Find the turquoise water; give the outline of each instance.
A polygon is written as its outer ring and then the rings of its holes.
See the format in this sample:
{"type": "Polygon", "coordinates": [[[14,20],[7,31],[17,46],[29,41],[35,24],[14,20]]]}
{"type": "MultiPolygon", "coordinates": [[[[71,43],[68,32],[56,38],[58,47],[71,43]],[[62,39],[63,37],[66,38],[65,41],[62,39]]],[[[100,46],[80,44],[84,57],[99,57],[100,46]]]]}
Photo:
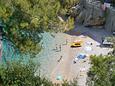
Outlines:
{"type": "Polygon", "coordinates": [[[18,58],[19,57],[19,53],[17,51],[16,53],[13,47],[12,45],[11,47],[11,43],[9,41],[5,40],[3,40],[2,43],[2,62],[10,61],[18,58]]]}
{"type": "Polygon", "coordinates": [[[28,54],[26,55],[21,55],[18,50],[14,49],[14,46],[13,48],[12,43],[7,40],[3,40],[2,43],[2,60],[0,60],[4,63],[11,61],[13,61],[23,59],[22,61],[26,62],[29,61],[30,56],[28,54]]]}
{"type": "Polygon", "coordinates": [[[41,41],[41,44],[43,48],[41,52],[37,55],[36,54],[36,58],[34,60],[39,63],[41,64],[40,68],[42,75],[44,75],[50,77],[49,73],[50,75],[53,68],[54,68],[57,63],[56,63],[59,58],[60,58],[61,54],[60,52],[56,52],[55,48],[56,50],[56,44],[59,50],[59,45],[65,43],[65,38],[63,34],[61,33],[48,33],[44,32],[42,35],[43,37],[41,41]],[[52,34],[55,36],[50,35],[52,34]]]}
{"type": "MultiPolygon", "coordinates": [[[[22,55],[20,56],[19,52],[17,50],[16,52],[13,46],[12,47],[12,42],[11,44],[8,40],[3,40],[2,43],[2,62],[10,61],[20,59],[20,57],[22,57],[22,55]]],[[[49,52],[46,51],[49,51],[49,48],[47,48],[52,46],[48,44],[51,44],[54,38],[50,35],[50,33],[45,32],[43,33],[42,34],[43,38],[40,43],[43,49],[42,50],[40,53],[40,56],[38,53],[39,57],[43,58],[41,57],[45,56],[47,56],[45,57],[49,56],[49,52]]],[[[29,59],[29,55],[23,55],[23,57],[27,58],[25,60],[29,59]]]]}
{"type": "MultiPolygon", "coordinates": [[[[56,64],[56,60],[60,58],[59,56],[61,55],[60,53],[55,51],[56,47],[56,44],[59,49],[59,45],[65,42],[65,38],[64,35],[60,34],[62,33],[51,33],[45,32],[40,35],[42,35],[42,39],[40,43],[43,49],[42,49],[40,53],[37,54],[35,58],[32,59],[38,64],[41,64],[40,69],[42,74],[43,74],[48,75],[49,78],[50,75],[47,74],[50,74],[51,72],[51,71],[56,64]],[[53,36],[51,35],[53,34],[53,36]]],[[[19,53],[14,51],[14,49],[11,45],[11,43],[6,40],[5,39],[2,43],[2,60],[3,62],[15,60],[20,59],[20,54],[19,53]]],[[[29,55],[30,54],[21,56],[22,57],[24,58],[24,61],[28,61],[29,57],[30,59],[29,55]]],[[[39,73],[39,70],[38,71],[39,73]]]]}

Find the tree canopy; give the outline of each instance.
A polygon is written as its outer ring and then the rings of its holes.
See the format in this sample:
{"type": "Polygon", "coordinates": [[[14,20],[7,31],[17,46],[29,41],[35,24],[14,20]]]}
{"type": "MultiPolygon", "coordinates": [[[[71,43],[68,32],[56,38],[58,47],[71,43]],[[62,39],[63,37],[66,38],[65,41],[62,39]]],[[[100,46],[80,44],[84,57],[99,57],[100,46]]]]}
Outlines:
{"type": "MultiPolygon", "coordinates": [[[[29,63],[23,63],[21,60],[19,61],[10,62],[6,64],[0,65],[0,86],[61,86],[58,84],[54,84],[49,80],[47,78],[43,77],[39,74],[36,74],[36,70],[40,67],[39,66],[35,64],[31,61],[27,62],[29,63]]],[[[69,82],[65,81],[62,83],[62,86],[77,86],[77,82],[75,79],[73,82],[69,82]]]]}
{"type": "Polygon", "coordinates": [[[63,10],[61,9],[66,9],[66,10],[70,9],[71,6],[75,5],[76,1],[79,1],[77,0],[41,0],[0,0],[0,22],[1,20],[3,27],[4,25],[4,34],[5,38],[6,38],[12,42],[21,52],[31,52],[35,53],[35,49],[36,51],[40,51],[41,49],[40,45],[37,44],[39,43],[41,38],[40,33],[44,32],[45,31],[53,31],[51,30],[58,31],[63,31],[65,28],[65,26],[69,26],[66,28],[73,28],[74,20],[70,18],[69,19],[67,22],[60,22],[57,16],[63,10]]]}
{"type": "Polygon", "coordinates": [[[88,86],[115,86],[115,56],[113,55],[109,55],[105,56],[99,55],[101,56],[91,56],[91,60],[92,66],[88,74],[89,77],[88,82],[88,86]]]}
{"type": "Polygon", "coordinates": [[[52,1],[52,2],[48,0],[4,0],[0,0],[0,17],[3,25],[5,25],[4,30],[5,36],[17,46],[21,52],[22,51],[27,52],[31,50],[32,53],[32,50],[40,50],[40,47],[36,47],[37,44],[40,40],[39,34],[37,33],[44,32],[42,31],[54,28],[50,26],[53,24],[55,27],[56,22],[59,22],[56,19],[56,17],[58,10],[60,6],[58,1],[52,1]],[[36,49],[37,48],[39,49],[36,49]]]}

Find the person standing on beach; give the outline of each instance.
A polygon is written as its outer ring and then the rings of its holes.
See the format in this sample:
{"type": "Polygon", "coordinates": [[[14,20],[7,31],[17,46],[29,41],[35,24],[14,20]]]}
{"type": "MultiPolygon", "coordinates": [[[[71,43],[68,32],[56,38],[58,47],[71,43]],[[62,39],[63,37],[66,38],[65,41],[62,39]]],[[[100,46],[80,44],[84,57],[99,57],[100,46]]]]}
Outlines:
{"type": "Polygon", "coordinates": [[[59,45],[59,48],[61,52],[61,45],[59,45]]]}

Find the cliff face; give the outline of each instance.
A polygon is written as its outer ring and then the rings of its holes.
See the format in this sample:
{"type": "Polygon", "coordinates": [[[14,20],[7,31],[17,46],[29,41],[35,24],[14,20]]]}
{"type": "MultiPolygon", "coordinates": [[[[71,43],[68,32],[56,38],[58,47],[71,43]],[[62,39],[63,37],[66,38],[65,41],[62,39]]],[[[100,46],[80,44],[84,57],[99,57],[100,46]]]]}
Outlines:
{"type": "Polygon", "coordinates": [[[115,30],[115,9],[113,8],[108,8],[107,10],[107,14],[106,21],[105,28],[107,31],[114,32],[115,30]]]}
{"type": "Polygon", "coordinates": [[[102,25],[104,23],[103,19],[104,21],[103,17],[104,19],[104,14],[101,8],[101,3],[99,2],[94,2],[91,0],[86,1],[88,0],[84,1],[86,2],[82,1],[81,1],[80,5],[81,9],[81,11],[78,17],[77,18],[77,19],[79,23],[83,23],[85,26],[90,25],[102,25]],[[99,22],[96,22],[97,21],[99,22]]]}
{"type": "Polygon", "coordinates": [[[100,1],[90,0],[81,0],[80,4],[79,4],[81,12],[80,10],[80,12],[76,19],[77,22],[84,25],[85,26],[96,26],[96,28],[100,27],[101,25],[103,29],[104,28],[108,31],[112,32],[115,31],[115,9],[111,8],[111,7],[106,9],[105,12],[102,8],[102,5],[100,1]]]}

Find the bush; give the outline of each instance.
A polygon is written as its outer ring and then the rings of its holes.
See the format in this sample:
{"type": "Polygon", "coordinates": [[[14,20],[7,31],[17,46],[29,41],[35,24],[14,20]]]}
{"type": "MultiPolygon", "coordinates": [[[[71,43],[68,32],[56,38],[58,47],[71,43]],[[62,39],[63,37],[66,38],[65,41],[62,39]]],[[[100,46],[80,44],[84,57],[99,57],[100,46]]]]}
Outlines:
{"type": "Polygon", "coordinates": [[[105,56],[99,55],[101,56],[91,56],[91,60],[92,66],[89,72],[88,73],[89,79],[88,77],[88,82],[87,82],[89,86],[115,86],[115,56],[105,56]]]}
{"type": "Polygon", "coordinates": [[[39,77],[41,76],[36,76],[34,75],[36,71],[36,70],[38,67],[34,64],[31,62],[28,63],[30,64],[25,64],[20,61],[16,62],[18,61],[14,62],[8,63],[5,65],[5,64],[0,66],[0,84],[3,86],[41,86],[39,85],[44,84],[44,86],[52,86],[52,83],[44,78],[39,77]]]}
{"type": "MultiPolygon", "coordinates": [[[[0,86],[61,86],[57,84],[54,84],[49,80],[43,77],[40,77],[40,75],[36,76],[38,75],[35,75],[35,73],[39,66],[37,66],[32,62],[31,61],[28,63],[26,63],[26,64],[21,61],[16,61],[12,62],[7,62],[7,64],[4,64],[0,65],[0,86]]],[[[62,86],[77,86],[77,82],[75,80],[74,82],[70,82],[64,81],[64,83],[62,83],[62,86]]]]}

